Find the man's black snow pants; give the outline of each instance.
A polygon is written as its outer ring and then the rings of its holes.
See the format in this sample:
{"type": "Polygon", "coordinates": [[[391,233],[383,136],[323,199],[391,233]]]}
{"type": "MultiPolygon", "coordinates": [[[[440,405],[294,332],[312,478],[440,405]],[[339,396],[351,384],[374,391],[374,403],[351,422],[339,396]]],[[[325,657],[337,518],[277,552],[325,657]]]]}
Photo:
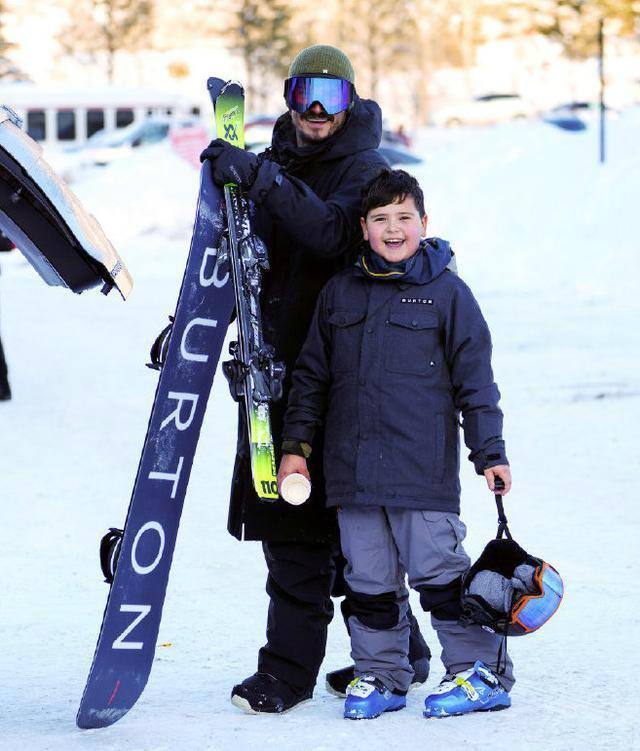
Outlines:
{"type": "Polygon", "coordinates": [[[266,590],[270,598],[267,625],[267,644],[259,650],[258,671],[268,673],[285,682],[301,697],[312,693],[325,653],[328,626],[333,616],[331,593],[336,571],[335,557],[339,552],[338,546],[327,543],[280,542],[263,542],[263,548],[268,569],[266,590]]]}
{"type": "MultiPolygon", "coordinates": [[[[345,561],[338,544],[298,542],[263,542],[263,549],[268,569],[266,589],[270,599],[267,624],[267,644],[259,650],[258,671],[268,673],[285,682],[300,696],[311,695],[325,654],[328,627],[334,612],[331,596],[345,595],[343,573],[345,561]]],[[[431,656],[414,615],[409,611],[410,628],[409,659],[411,663],[418,659],[431,656]]],[[[348,603],[343,612],[346,621],[349,615],[348,603]]]]}

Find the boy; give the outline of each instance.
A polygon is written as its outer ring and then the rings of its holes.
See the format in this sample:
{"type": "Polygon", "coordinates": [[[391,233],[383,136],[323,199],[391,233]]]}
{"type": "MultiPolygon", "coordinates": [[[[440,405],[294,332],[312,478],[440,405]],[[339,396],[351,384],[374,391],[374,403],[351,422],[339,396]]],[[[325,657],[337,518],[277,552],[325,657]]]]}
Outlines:
{"type": "Polygon", "coordinates": [[[448,243],[438,239],[424,240],[427,223],[422,192],[416,180],[402,170],[386,171],[370,183],[364,196],[362,226],[365,244],[357,265],[333,277],[320,294],[312,323],[292,377],[292,387],[284,425],[283,455],[278,481],[296,471],[308,476],[306,464],[317,424],[325,423],[324,457],[327,504],[337,506],[343,552],[346,558],[347,610],[356,674],[345,703],[345,718],[372,718],[404,707],[412,673],[407,657],[408,636],[406,574],[411,587],[417,590],[441,642],[446,675],[438,688],[426,698],[424,716],[435,717],[508,708],[514,679],[511,660],[505,656],[502,669],[497,669],[500,638],[476,625],[458,625],[461,580],[471,563],[462,546],[466,528],[460,520],[459,419],[462,415],[465,439],[477,472],[485,475],[491,491],[500,476],[508,493],[512,481],[504,447],[498,389],[492,378],[490,332],[468,287],[448,267],[453,256],[448,243]]]}

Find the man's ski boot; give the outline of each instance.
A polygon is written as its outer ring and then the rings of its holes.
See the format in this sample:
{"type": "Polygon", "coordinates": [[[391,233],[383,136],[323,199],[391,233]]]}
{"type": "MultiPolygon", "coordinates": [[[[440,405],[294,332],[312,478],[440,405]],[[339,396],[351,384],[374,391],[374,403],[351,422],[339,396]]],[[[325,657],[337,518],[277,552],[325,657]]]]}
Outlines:
{"type": "MultiPolygon", "coordinates": [[[[355,679],[355,669],[354,664],[340,669],[326,673],[326,687],[328,692],[342,698],[346,698],[348,685],[355,679]]],[[[425,683],[429,675],[430,665],[430,661],[428,657],[423,657],[410,664],[414,670],[414,675],[409,690],[417,687],[425,683]]]]}
{"type": "Polygon", "coordinates": [[[266,713],[281,714],[310,699],[312,694],[302,695],[296,694],[288,684],[267,673],[258,672],[232,688],[231,701],[234,705],[248,713],[266,713]]]}
{"type": "Polygon", "coordinates": [[[506,709],[511,706],[511,698],[494,673],[480,661],[476,661],[473,668],[461,672],[452,677],[446,676],[436,690],[426,697],[424,716],[428,718],[439,718],[465,714],[473,712],[496,711],[506,709]]]}
{"type": "Polygon", "coordinates": [[[365,675],[354,679],[347,688],[347,696],[344,708],[344,717],[348,719],[371,719],[379,716],[385,712],[403,709],[406,705],[406,695],[397,694],[386,688],[384,684],[379,679],[372,675],[365,675]]]}

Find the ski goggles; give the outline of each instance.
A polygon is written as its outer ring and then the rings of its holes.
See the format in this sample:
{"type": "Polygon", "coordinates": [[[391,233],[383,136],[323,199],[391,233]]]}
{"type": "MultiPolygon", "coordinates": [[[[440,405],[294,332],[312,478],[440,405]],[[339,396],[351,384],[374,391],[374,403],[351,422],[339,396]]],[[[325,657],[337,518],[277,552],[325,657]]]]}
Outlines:
{"type": "Polygon", "coordinates": [[[517,627],[519,626],[523,633],[529,633],[537,630],[548,621],[557,610],[563,597],[564,589],[563,582],[558,572],[546,562],[542,562],[542,565],[537,568],[534,577],[534,582],[539,593],[523,595],[516,600],[511,612],[511,625],[517,627]]]}
{"type": "Polygon", "coordinates": [[[299,113],[305,113],[315,102],[319,102],[327,114],[334,115],[351,107],[354,99],[354,87],[349,81],[337,78],[311,77],[305,76],[295,76],[285,80],[284,95],[288,108],[299,113]]]}

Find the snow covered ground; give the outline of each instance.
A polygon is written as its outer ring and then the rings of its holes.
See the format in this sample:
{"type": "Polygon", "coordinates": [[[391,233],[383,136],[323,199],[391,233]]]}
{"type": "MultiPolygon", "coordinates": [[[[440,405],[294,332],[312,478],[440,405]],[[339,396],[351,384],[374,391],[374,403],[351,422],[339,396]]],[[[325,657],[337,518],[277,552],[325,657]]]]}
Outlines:
{"type": "MultiPolygon", "coordinates": [[[[313,701],[282,717],[245,715],[228,703],[231,686],[253,672],[265,625],[264,565],[259,544],[237,542],[225,532],[228,488],[234,454],[235,411],[222,377],[216,377],[185,505],[153,673],[139,704],[117,725],[101,731],[79,731],[73,722],[93,653],[107,592],[98,567],[97,542],[106,528],[123,523],[155,387],[156,374],[144,367],[150,344],[173,310],[188,246],[197,185],[197,173],[162,146],[151,147],[123,163],[84,176],[74,187],[102,223],[135,277],[134,293],[128,302],[94,293],[78,296],[45,287],[18,253],[0,255],[1,330],[10,369],[14,401],[0,404],[0,497],[3,533],[0,548],[0,748],[7,751],[268,749],[330,751],[348,748],[484,749],[495,747],[560,751],[592,749],[640,749],[638,674],[640,667],[640,579],[637,561],[639,456],[636,439],[640,390],[640,265],[637,236],[640,113],[632,110],[610,125],[608,164],[597,164],[597,132],[568,133],[537,123],[422,133],[418,147],[427,160],[419,173],[426,193],[432,233],[452,240],[461,274],[476,292],[494,333],[496,375],[502,391],[514,488],[506,503],[513,533],[525,547],[555,564],[565,579],[566,599],[556,617],[540,633],[510,643],[518,678],[511,711],[429,723],[421,717],[421,700],[442,675],[436,658],[428,686],[410,694],[407,710],[363,724],[341,719],[341,702],[326,693],[322,679],[313,701]]],[[[475,557],[495,531],[494,501],[470,466],[463,467],[463,516],[469,526],[468,551],[475,557]]],[[[340,617],[331,626],[324,671],[348,662],[348,640],[340,617]]],[[[439,650],[425,615],[420,621],[436,655],[439,650]]]]}

